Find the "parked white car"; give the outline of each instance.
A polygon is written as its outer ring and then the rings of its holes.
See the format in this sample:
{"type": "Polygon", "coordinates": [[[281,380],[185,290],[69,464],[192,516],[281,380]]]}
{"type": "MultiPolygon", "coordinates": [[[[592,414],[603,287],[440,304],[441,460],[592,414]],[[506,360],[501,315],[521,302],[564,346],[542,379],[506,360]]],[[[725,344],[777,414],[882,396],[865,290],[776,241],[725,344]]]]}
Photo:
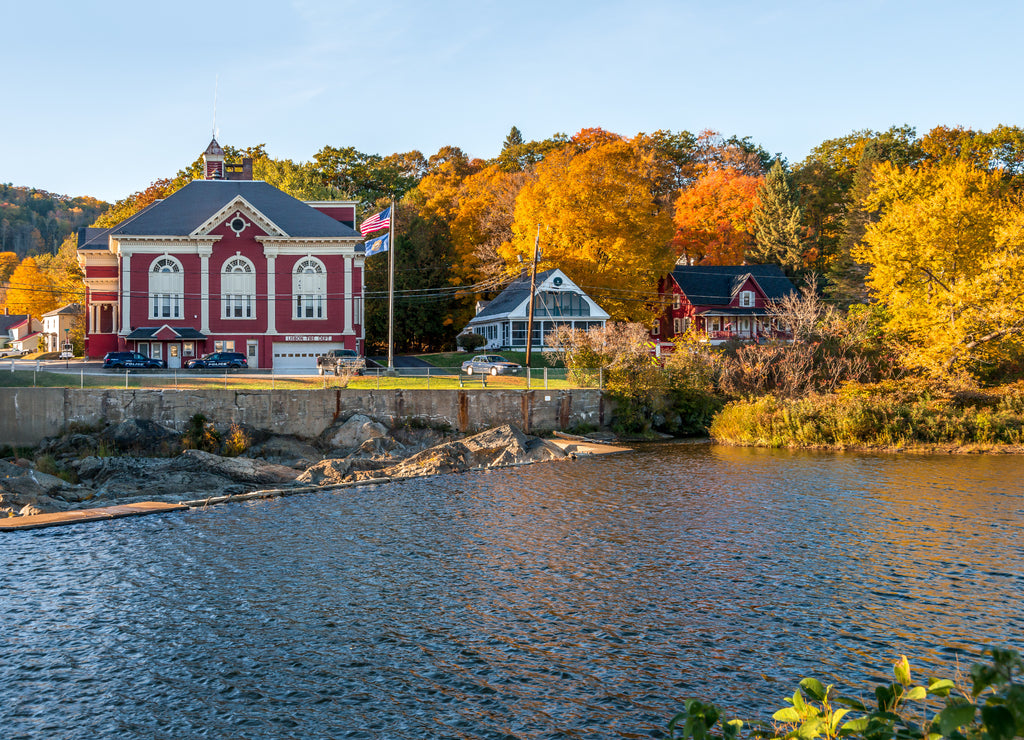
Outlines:
{"type": "Polygon", "coordinates": [[[511,362],[500,356],[496,355],[478,355],[464,362],[461,367],[462,371],[469,375],[476,373],[481,374],[489,374],[493,376],[505,374],[516,374],[523,368],[519,364],[511,362]]]}

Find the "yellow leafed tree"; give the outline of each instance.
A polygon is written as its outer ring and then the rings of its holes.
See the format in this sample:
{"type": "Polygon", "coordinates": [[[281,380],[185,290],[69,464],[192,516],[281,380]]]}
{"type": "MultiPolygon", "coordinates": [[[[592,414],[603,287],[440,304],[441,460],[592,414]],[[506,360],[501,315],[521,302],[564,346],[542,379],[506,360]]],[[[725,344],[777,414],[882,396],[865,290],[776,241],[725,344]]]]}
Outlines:
{"type": "Polygon", "coordinates": [[[670,206],[658,202],[649,170],[631,142],[614,135],[596,137],[589,133],[583,140],[549,155],[536,169],[536,179],[524,187],[517,198],[512,242],[499,248],[510,274],[518,271],[532,259],[538,226],[543,257],[540,269],[560,268],[617,320],[649,321],[657,310],[657,280],[670,270],[675,260],[670,242],[674,230],[670,206]]]}
{"type": "Polygon", "coordinates": [[[57,308],[59,300],[55,292],[52,281],[37,265],[36,260],[32,257],[26,257],[12,273],[6,299],[7,310],[12,314],[27,314],[37,319],[41,319],[42,314],[57,308]]]}
{"type": "Polygon", "coordinates": [[[959,369],[978,374],[988,367],[1022,357],[1024,330],[1024,214],[1018,202],[1006,196],[1006,182],[999,171],[989,172],[962,161],[904,169],[885,163],[876,167],[872,194],[867,199],[867,207],[880,211],[880,219],[867,227],[863,243],[855,250],[855,257],[870,266],[868,283],[876,298],[889,309],[888,331],[907,340],[904,362],[938,375],[959,369]]]}

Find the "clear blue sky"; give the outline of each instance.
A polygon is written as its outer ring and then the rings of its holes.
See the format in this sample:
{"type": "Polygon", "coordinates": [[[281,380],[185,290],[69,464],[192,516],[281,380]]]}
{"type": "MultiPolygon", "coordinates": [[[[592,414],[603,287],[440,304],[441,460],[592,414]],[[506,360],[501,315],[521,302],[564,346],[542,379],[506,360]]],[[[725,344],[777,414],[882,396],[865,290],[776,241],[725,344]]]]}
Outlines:
{"type": "Polygon", "coordinates": [[[213,128],[215,79],[219,78],[217,121],[220,143],[242,147],[264,142],[271,156],[306,162],[325,144],[381,154],[418,149],[428,156],[444,145],[458,145],[471,156],[493,158],[512,124],[531,140],[595,125],[626,135],[663,129],[699,131],[706,128],[752,138],[770,151],[800,162],[819,142],[857,130],[909,123],[921,133],[940,123],[987,130],[999,124],[1022,125],[1024,63],[1018,46],[1024,3],[874,0],[782,2],[720,0],[628,2],[347,0],[110,2],[3,0],[0,5],[4,66],[0,115],[0,181],[114,201],[182,168],[204,150],[213,128]]]}

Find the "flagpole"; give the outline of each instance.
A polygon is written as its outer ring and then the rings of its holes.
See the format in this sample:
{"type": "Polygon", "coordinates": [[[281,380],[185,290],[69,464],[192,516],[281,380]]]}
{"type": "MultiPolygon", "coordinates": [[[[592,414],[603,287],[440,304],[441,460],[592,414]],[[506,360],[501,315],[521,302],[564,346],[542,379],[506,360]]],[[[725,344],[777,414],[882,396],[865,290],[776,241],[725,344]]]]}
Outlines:
{"type": "Polygon", "coordinates": [[[539,251],[539,240],[541,225],[538,223],[532,266],[527,328],[525,363],[528,374],[530,371],[532,340],[532,334],[534,314],[534,302],[536,290],[536,276],[539,251]]]}
{"type": "Polygon", "coordinates": [[[394,303],[394,277],[395,257],[394,224],[396,219],[395,202],[392,198],[389,225],[389,286],[388,309],[388,374],[394,374],[394,348],[393,325],[394,303]]]}

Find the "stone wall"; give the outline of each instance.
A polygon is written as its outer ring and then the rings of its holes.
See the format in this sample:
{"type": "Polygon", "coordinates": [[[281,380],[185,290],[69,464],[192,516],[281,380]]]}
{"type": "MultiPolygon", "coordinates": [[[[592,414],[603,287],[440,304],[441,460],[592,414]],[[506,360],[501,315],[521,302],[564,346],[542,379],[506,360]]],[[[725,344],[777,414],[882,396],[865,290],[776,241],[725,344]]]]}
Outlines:
{"type": "Polygon", "coordinates": [[[508,422],[530,433],[587,425],[601,428],[611,421],[600,391],[592,389],[552,390],[354,390],[342,389],[299,391],[253,390],[97,390],[66,388],[0,388],[0,444],[31,446],[43,438],[60,434],[72,423],[91,425],[119,422],[130,417],[149,419],[182,431],[193,414],[201,413],[217,424],[239,423],[258,429],[312,439],[338,419],[359,411],[387,421],[447,425],[470,433],[508,422]]]}

